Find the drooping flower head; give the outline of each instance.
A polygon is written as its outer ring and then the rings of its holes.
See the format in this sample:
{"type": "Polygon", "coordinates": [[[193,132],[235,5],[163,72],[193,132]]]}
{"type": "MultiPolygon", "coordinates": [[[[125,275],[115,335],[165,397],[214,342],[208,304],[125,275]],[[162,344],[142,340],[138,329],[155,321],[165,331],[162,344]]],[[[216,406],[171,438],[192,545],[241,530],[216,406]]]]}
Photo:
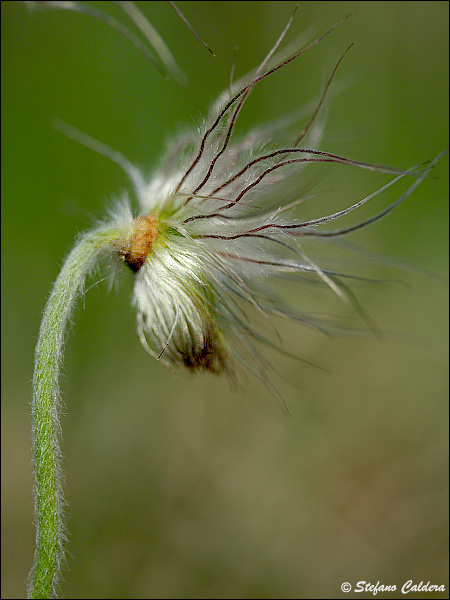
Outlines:
{"type": "MultiPolygon", "coordinates": [[[[234,375],[237,367],[250,370],[272,387],[266,375],[267,365],[260,344],[279,348],[278,339],[272,340],[256,322],[255,316],[272,327],[271,315],[287,317],[324,332],[328,331],[324,321],[301,311],[301,293],[297,306],[286,305],[276,292],[280,279],[288,277],[299,283],[318,281],[325,284],[347,304],[356,309],[371,330],[377,333],[377,327],[359,305],[345,281],[356,276],[324,269],[308,249],[309,238],[337,238],[377,221],[394,209],[415,189],[440,157],[428,164],[401,170],[364,163],[318,149],[322,134],[321,110],[336,71],[351,46],[344,52],[332,71],[319,99],[303,123],[299,125],[289,118],[255,129],[239,139],[235,133],[236,122],[249,95],[256,85],[312,49],[347,19],[348,15],[320,37],[290,55],[280,48],[296,12],[260,65],[252,73],[233,84],[218,98],[201,127],[187,132],[172,144],[158,169],[147,179],[122,155],[66,125],[59,125],[68,135],[108,156],[127,173],[139,206],[133,209],[126,198],[112,221],[123,233],[114,245],[116,253],[135,274],[133,303],[137,310],[139,337],[146,350],[168,367],[234,375]],[[314,163],[319,170],[324,163],[336,163],[348,168],[357,168],[391,174],[392,180],[366,197],[337,212],[305,221],[301,215],[302,202],[318,194],[306,195],[305,168],[314,163]],[[407,191],[381,212],[361,222],[331,230],[326,225],[352,212],[406,176],[414,180],[407,191]]],[[[108,16],[89,7],[88,12],[118,29],[140,48],[133,35],[108,16]]],[[[120,4],[142,31],[146,32],[144,18],[133,3],[120,4]]],[[[178,71],[170,60],[163,66],[176,77],[178,71]]],[[[49,2],[55,8],[73,8],[71,3],[49,2]]],[[[74,3],[79,11],[86,12],[86,8],[74,3]]]]}
{"type": "Polygon", "coordinates": [[[306,278],[318,279],[325,283],[347,304],[356,304],[344,283],[345,274],[322,269],[306,250],[308,238],[335,237],[350,233],[379,219],[392,210],[412,192],[433,165],[403,171],[359,162],[310,147],[307,142],[317,130],[317,117],[332,79],[343,57],[337,63],[314,110],[301,129],[283,145],[273,142],[281,136],[275,124],[252,131],[242,138],[235,138],[234,128],[241,109],[254,86],[316,45],[340,23],[324,35],[289,57],[278,61],[275,54],[289,26],[290,22],[260,66],[244,82],[240,81],[222,95],[199,131],[189,132],[171,146],[159,169],[148,182],[122,156],[118,161],[132,179],[139,204],[139,216],[130,219],[127,236],[117,252],[136,275],[133,302],[137,310],[139,336],[146,350],[169,367],[233,374],[237,365],[251,370],[268,383],[264,358],[259,349],[260,342],[274,345],[254,324],[253,315],[260,314],[269,322],[272,314],[286,316],[323,331],[323,323],[304,314],[296,307],[285,307],[276,294],[277,281],[288,274],[296,276],[300,285],[306,278]],[[367,197],[336,213],[304,221],[299,210],[303,201],[301,175],[308,164],[331,163],[394,174],[390,182],[367,197]],[[402,196],[380,213],[364,221],[336,230],[323,229],[322,226],[352,212],[406,175],[414,175],[414,182],[402,196]]]}

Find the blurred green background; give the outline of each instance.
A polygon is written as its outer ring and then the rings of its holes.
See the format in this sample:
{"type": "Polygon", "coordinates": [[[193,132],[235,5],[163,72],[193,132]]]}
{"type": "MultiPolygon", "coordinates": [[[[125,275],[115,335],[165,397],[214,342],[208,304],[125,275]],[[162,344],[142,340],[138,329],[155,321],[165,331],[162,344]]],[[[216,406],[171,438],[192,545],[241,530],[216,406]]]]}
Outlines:
{"type": "MultiPolygon", "coordinates": [[[[62,593],[71,598],[340,598],[342,581],[401,585],[408,580],[447,584],[447,287],[430,278],[400,273],[410,286],[357,287],[358,298],[383,329],[404,334],[405,341],[379,341],[371,337],[329,341],[307,329],[280,324],[287,345],[303,357],[326,367],[326,372],[276,356],[276,363],[291,382],[275,381],[294,418],[286,419],[275,400],[252,378],[235,394],[225,381],[206,375],[176,378],[144,352],[135,333],[135,316],[129,305],[133,275],[126,273],[110,294],[105,283],[92,287],[76,313],[66,349],[63,391],[65,411],[62,421],[70,541],[62,593]]],[[[120,34],[83,15],[51,10],[29,11],[23,2],[2,3],[2,598],[23,598],[34,545],[30,440],[30,403],[34,348],[47,295],[75,235],[86,228],[128,184],[114,164],[50,128],[50,118],[57,117],[116,149],[149,172],[155,167],[168,139],[206,113],[212,100],[227,86],[234,50],[238,45],[236,78],[254,68],[272,45],[295,8],[292,2],[179,2],[188,20],[218,55],[214,60],[194,39],[165,2],[140,2],[192,82],[185,89],[165,80],[120,34]]],[[[319,46],[257,87],[242,114],[240,131],[291,111],[319,94],[329,71],[350,42],[355,43],[336,77],[348,87],[331,102],[323,148],[360,160],[407,167],[433,157],[448,145],[448,2],[302,2],[287,41],[311,25],[320,34],[352,10],[354,15],[319,46]]],[[[430,177],[393,215],[353,237],[359,244],[447,276],[447,171],[445,158],[430,177]]],[[[354,202],[386,181],[383,177],[344,168],[327,178],[321,189],[336,188],[330,200],[311,207],[316,217],[354,202]]],[[[360,258],[363,275],[386,275],[386,269],[360,258]]],[[[348,315],[324,289],[330,311],[348,315]]],[[[110,14],[121,14],[117,6],[110,4],[110,14]]],[[[394,194],[376,204],[380,210],[394,194]]]]}

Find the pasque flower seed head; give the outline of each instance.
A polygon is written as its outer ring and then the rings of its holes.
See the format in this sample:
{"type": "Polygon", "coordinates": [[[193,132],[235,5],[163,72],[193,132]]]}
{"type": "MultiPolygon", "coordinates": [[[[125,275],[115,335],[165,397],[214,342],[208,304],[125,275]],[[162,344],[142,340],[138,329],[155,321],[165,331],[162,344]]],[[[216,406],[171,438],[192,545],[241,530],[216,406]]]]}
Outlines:
{"type": "Polygon", "coordinates": [[[133,220],[131,207],[126,211],[130,216],[128,233],[117,253],[135,274],[133,301],[138,313],[138,335],[147,351],[169,367],[234,375],[237,364],[257,374],[271,387],[266,374],[266,363],[258,347],[260,343],[275,345],[254,323],[254,315],[261,315],[269,322],[272,314],[288,317],[322,330],[324,323],[291,307],[284,306],[276,291],[278,279],[297,274],[297,284],[316,279],[327,284],[344,302],[357,308],[373,331],[376,327],[360,308],[344,281],[351,276],[322,268],[308,252],[307,240],[343,236],[383,217],[407,197],[426,175],[434,163],[404,171],[360,162],[314,148],[307,144],[308,139],[320,137],[319,113],[334,75],[345,53],[335,66],[319,100],[303,128],[290,136],[275,123],[257,129],[240,138],[235,138],[235,125],[246,100],[255,85],[310,50],[343,21],[325,34],[289,57],[277,61],[277,50],[291,22],[256,71],[222,94],[199,130],[188,132],[173,144],[155,174],[147,181],[124,159],[110,153],[129,175],[139,202],[139,216],[133,220]],[[337,163],[348,169],[359,168],[391,174],[393,178],[386,185],[341,211],[306,221],[302,220],[299,209],[304,201],[302,175],[307,167],[320,168],[325,163],[337,163]],[[404,194],[383,211],[361,222],[332,231],[321,227],[349,214],[407,175],[415,181],[404,194]]]}

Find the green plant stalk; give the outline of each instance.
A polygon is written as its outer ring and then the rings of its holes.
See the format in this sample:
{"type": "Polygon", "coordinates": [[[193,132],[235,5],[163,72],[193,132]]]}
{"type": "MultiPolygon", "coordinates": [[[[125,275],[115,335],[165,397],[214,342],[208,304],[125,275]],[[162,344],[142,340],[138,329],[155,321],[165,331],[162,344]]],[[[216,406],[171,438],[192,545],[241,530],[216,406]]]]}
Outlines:
{"type": "Polygon", "coordinates": [[[36,532],[36,547],[33,567],[29,576],[28,598],[51,598],[56,596],[56,590],[64,557],[65,530],[63,518],[64,501],[62,487],[59,410],[60,405],[59,378],[66,329],[77,297],[83,293],[86,278],[102,254],[113,251],[123,238],[124,232],[116,227],[103,226],[83,236],[69,254],[55,283],[44,312],[35,357],[35,368],[33,380],[32,433],[36,532]]]}

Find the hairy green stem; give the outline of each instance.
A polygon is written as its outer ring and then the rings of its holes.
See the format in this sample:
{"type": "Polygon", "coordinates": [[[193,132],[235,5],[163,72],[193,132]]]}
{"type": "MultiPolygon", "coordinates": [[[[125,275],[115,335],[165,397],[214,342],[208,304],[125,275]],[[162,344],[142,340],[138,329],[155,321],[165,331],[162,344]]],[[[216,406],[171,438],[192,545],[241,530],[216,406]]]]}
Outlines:
{"type": "Polygon", "coordinates": [[[36,545],[34,563],[29,578],[28,598],[51,598],[55,596],[64,556],[65,529],[63,519],[64,502],[62,488],[59,410],[60,403],[59,378],[66,328],[76,299],[83,291],[86,278],[101,254],[114,249],[123,237],[123,232],[116,227],[103,226],[83,236],[69,254],[55,283],[45,309],[36,350],[33,383],[32,428],[36,534],[36,545]]]}

